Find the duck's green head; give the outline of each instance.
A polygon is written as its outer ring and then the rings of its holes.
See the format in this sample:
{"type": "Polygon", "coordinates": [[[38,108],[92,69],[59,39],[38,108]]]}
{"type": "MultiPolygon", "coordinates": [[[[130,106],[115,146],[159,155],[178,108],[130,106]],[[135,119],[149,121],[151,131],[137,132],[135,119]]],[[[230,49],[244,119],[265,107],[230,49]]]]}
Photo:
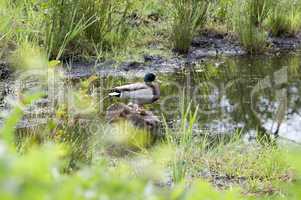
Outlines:
{"type": "Polygon", "coordinates": [[[144,82],[148,83],[149,82],[153,82],[156,78],[155,74],[151,73],[147,73],[144,77],[144,82]]]}

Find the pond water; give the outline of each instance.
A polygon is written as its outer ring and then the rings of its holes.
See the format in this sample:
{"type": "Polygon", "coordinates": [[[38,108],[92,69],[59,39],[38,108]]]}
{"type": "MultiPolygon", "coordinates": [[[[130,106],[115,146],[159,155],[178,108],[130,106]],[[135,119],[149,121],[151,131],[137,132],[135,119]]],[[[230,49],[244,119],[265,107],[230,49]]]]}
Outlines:
{"type": "MultiPolygon", "coordinates": [[[[181,110],[183,103],[187,105],[190,102],[192,106],[192,110],[198,107],[198,119],[196,129],[214,134],[230,134],[239,130],[247,134],[249,138],[253,138],[258,132],[263,132],[267,134],[278,134],[282,137],[301,143],[301,54],[296,54],[273,56],[243,57],[225,58],[213,59],[205,64],[196,64],[192,66],[187,66],[185,70],[174,73],[158,75],[161,89],[161,99],[156,103],[147,107],[160,116],[164,116],[171,125],[177,123],[181,118],[181,110]]],[[[130,79],[122,78],[105,78],[104,80],[106,87],[111,87],[140,80],[135,78],[130,79]]],[[[113,101],[107,100],[105,107],[113,101]]]]}
{"type": "MultiPolygon", "coordinates": [[[[272,134],[278,134],[283,137],[301,144],[301,53],[295,53],[295,54],[271,56],[216,58],[199,64],[189,65],[182,70],[174,73],[156,74],[160,82],[161,93],[161,97],[159,101],[151,105],[147,105],[146,108],[153,111],[156,115],[165,117],[170,125],[176,125],[181,119],[182,108],[191,104],[191,110],[197,110],[198,114],[197,122],[195,129],[201,132],[206,132],[212,134],[231,134],[238,131],[245,133],[250,138],[255,137],[256,133],[272,134]]],[[[112,87],[141,80],[141,78],[135,77],[103,77],[97,85],[97,90],[101,90],[102,97],[106,96],[107,90],[112,87]]],[[[102,112],[111,104],[120,100],[104,98],[104,102],[102,105],[102,112]]],[[[56,95],[59,95],[59,89],[55,90],[56,95]]],[[[61,94],[68,96],[63,90],[61,94]]]]}

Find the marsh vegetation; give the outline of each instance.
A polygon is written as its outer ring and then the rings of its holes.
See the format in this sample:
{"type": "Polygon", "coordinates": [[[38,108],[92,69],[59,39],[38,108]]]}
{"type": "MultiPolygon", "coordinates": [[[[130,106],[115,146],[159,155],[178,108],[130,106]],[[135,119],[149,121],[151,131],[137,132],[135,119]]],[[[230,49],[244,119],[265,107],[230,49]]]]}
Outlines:
{"type": "MultiPolygon", "coordinates": [[[[33,0],[0,0],[0,56],[1,78],[0,179],[0,199],[172,199],[176,200],[215,199],[300,199],[300,138],[301,83],[300,54],[301,0],[140,0],[51,0],[47,1],[33,0]],[[131,82],[141,81],[141,72],[151,71],[157,68],[140,68],[139,62],[164,68],[169,58],[171,65],[181,65],[171,73],[157,73],[161,89],[161,101],[144,107],[153,112],[161,121],[156,138],[149,130],[140,128],[124,120],[109,124],[105,116],[106,108],[120,100],[108,98],[108,92],[112,87],[131,82]],[[202,52],[223,49],[223,42],[234,44],[246,53],[240,57],[220,57],[215,52],[213,58],[207,58],[202,52]],[[104,70],[82,78],[67,76],[68,69],[83,63],[93,63],[93,68],[104,70]],[[124,62],[129,62],[121,76],[109,76],[105,73],[107,61],[122,67],[124,62]],[[8,67],[10,72],[7,76],[1,67],[8,67]],[[280,54],[283,49],[293,51],[280,54]],[[201,52],[197,58],[196,52],[201,52]]],[[[86,74],[88,67],[74,72],[86,74]]]]}
{"type": "Polygon", "coordinates": [[[268,48],[268,35],[279,36],[297,36],[301,25],[300,15],[301,3],[297,0],[280,0],[274,1],[266,0],[262,1],[252,0],[243,1],[239,0],[218,0],[212,1],[202,0],[164,1],[154,0],[146,2],[138,1],[107,1],[103,0],[95,1],[36,1],[17,1],[2,0],[0,10],[1,20],[1,40],[2,54],[6,55],[9,52],[14,50],[25,42],[41,47],[46,51],[49,58],[56,59],[72,57],[76,56],[103,59],[107,56],[132,54],[146,51],[148,49],[172,49],[180,53],[187,53],[193,38],[199,34],[207,28],[214,27],[215,31],[226,32],[239,40],[249,53],[260,53],[268,48]]]}

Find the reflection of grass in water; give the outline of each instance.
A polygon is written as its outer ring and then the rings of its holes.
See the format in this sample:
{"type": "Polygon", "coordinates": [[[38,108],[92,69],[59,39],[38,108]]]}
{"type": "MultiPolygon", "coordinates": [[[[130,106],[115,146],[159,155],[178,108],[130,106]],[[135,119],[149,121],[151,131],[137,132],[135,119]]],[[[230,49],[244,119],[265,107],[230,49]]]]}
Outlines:
{"type": "Polygon", "coordinates": [[[289,75],[293,77],[298,76],[300,77],[301,72],[300,67],[300,58],[296,56],[293,56],[289,61],[288,69],[289,75]]]}
{"type": "MultiPolygon", "coordinates": [[[[45,146],[39,147],[30,146],[21,156],[11,152],[3,153],[2,143],[0,146],[0,184],[8,187],[0,187],[1,198],[8,196],[17,199],[40,199],[42,195],[52,199],[62,198],[67,199],[94,197],[102,197],[116,199],[135,199],[151,198],[164,199],[168,198],[173,199],[213,198],[220,199],[225,196],[231,199],[245,199],[236,191],[217,191],[208,184],[201,182],[194,183],[199,177],[199,173],[209,171],[210,175],[208,180],[224,177],[228,180],[243,180],[245,184],[239,184],[245,193],[255,192],[261,194],[283,194],[278,185],[290,180],[292,176],[287,172],[290,165],[285,163],[287,154],[271,146],[260,147],[243,144],[234,138],[231,142],[222,142],[218,145],[213,146],[207,138],[194,137],[193,130],[198,115],[189,102],[182,101],[180,124],[174,129],[167,129],[166,139],[162,146],[156,146],[150,149],[144,148],[144,144],[148,144],[148,137],[141,137],[144,133],[125,124],[116,127],[116,132],[123,135],[114,140],[112,129],[99,129],[89,135],[90,123],[85,126],[75,117],[70,119],[64,107],[57,111],[57,117],[62,120],[63,124],[55,124],[50,128],[55,134],[51,137],[47,138],[42,142],[64,144],[70,148],[53,148],[45,146]],[[94,144],[102,142],[104,146],[108,144],[106,140],[97,141],[96,132],[105,135],[116,145],[124,144],[136,147],[140,152],[133,151],[134,156],[118,158],[103,154],[97,155],[99,162],[111,161],[111,165],[90,163],[93,151],[100,147],[94,144]],[[165,191],[161,187],[158,193],[150,179],[156,183],[164,183],[166,170],[172,176],[175,187],[165,191]],[[70,171],[77,168],[69,175],[59,172],[66,167],[70,171]],[[187,182],[183,186],[177,182],[187,182]],[[158,173],[155,177],[151,176],[158,173]]],[[[13,130],[13,126],[18,118],[9,119],[8,128],[3,131],[13,130]]],[[[295,168],[299,168],[298,156],[289,159],[295,168]]],[[[3,137],[7,144],[11,142],[11,137],[3,137]]],[[[93,113],[88,119],[95,118],[93,113]]],[[[97,119],[98,125],[103,121],[97,119]]]]}
{"type": "MultiPolygon", "coordinates": [[[[116,179],[116,184],[120,182],[119,188],[128,187],[122,183],[123,178],[127,177],[138,181],[139,185],[143,186],[143,182],[139,182],[140,178],[148,180],[153,177],[155,181],[164,180],[164,173],[160,173],[161,170],[166,171],[166,165],[171,167],[167,170],[172,174],[174,183],[183,181],[192,184],[192,188],[187,191],[192,192],[193,188],[204,189],[206,185],[211,192],[204,196],[218,195],[223,193],[215,193],[215,190],[206,184],[195,185],[194,182],[200,176],[200,172],[206,172],[210,175],[205,177],[210,181],[217,179],[225,179],[221,187],[227,187],[232,184],[244,187],[243,191],[247,193],[271,194],[276,193],[281,193],[278,185],[284,181],[290,179],[291,175],[287,171],[289,167],[285,161],[285,154],[271,146],[262,147],[242,144],[238,138],[233,138],[233,140],[225,144],[222,142],[217,147],[207,146],[210,144],[205,136],[202,140],[193,137],[193,126],[195,122],[197,112],[192,112],[184,107],[183,108],[181,125],[174,131],[167,129],[167,149],[158,147],[147,149],[142,147],[140,142],[137,143],[137,138],[134,138],[133,142],[128,143],[128,137],[116,137],[121,143],[116,140],[111,140],[112,144],[116,144],[118,147],[122,143],[134,145],[139,148],[141,153],[133,153],[137,156],[127,157],[127,156],[116,159],[104,154],[100,155],[104,159],[114,162],[115,164],[107,169],[106,166],[98,166],[98,170],[106,171],[109,175],[113,172],[106,187],[111,187],[111,183],[116,179]],[[176,154],[170,154],[170,150],[176,154]],[[120,138],[125,138],[125,140],[120,140],[120,138]],[[238,181],[243,181],[243,185],[238,181]]],[[[74,145],[70,147],[74,150],[78,150],[74,156],[78,156],[82,153],[83,149],[81,145],[89,138],[84,134],[84,130],[75,131],[75,127],[72,127],[70,134],[75,134],[79,138],[75,141],[70,139],[74,145]],[[84,138],[78,136],[78,134],[83,134],[84,138]]],[[[133,136],[130,128],[124,129],[124,124],[117,128],[122,130],[116,130],[119,134],[123,134],[133,136]]],[[[110,140],[113,133],[111,129],[107,129],[105,133],[110,140]]],[[[36,157],[30,159],[36,159],[35,163],[39,163],[42,154],[35,154],[36,157]]],[[[24,161],[30,162],[26,152],[24,152],[24,161]]],[[[82,184],[80,180],[74,180],[78,187],[82,184]]],[[[65,178],[73,179],[73,175],[70,175],[65,178]]],[[[69,159],[68,152],[65,157],[68,161],[69,159]]],[[[93,181],[88,178],[86,176],[86,181],[93,181]]],[[[48,155],[43,150],[44,156],[48,155]]],[[[139,130],[136,134],[142,134],[139,130]]],[[[95,173],[92,166],[91,171],[95,173]]],[[[46,168],[44,173],[48,174],[46,168]]],[[[19,165],[24,165],[20,161],[19,165]]],[[[65,191],[62,187],[60,191],[65,191]]],[[[28,152],[32,151],[31,147],[28,152]]],[[[140,191],[137,187],[135,190],[140,191]]],[[[22,176],[21,172],[18,176],[22,176]]],[[[97,177],[94,181],[99,179],[97,177]]]]}

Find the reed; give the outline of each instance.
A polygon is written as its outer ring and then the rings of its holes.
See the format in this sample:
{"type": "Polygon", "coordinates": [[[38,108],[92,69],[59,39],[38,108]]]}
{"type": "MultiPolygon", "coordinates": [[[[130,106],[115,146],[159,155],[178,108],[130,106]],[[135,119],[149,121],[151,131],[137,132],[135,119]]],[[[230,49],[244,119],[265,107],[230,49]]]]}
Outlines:
{"type": "Polygon", "coordinates": [[[4,23],[0,27],[1,34],[0,40],[12,43],[16,46],[25,42],[30,42],[43,47],[48,53],[48,57],[59,59],[62,57],[67,57],[79,55],[86,51],[94,51],[94,43],[99,48],[106,50],[116,47],[120,47],[126,42],[129,35],[129,26],[127,22],[128,13],[131,7],[130,1],[86,0],[75,1],[67,0],[58,0],[42,1],[34,0],[30,1],[26,0],[17,1],[7,0],[1,0],[0,9],[0,16],[4,23]]]}
{"type": "Polygon", "coordinates": [[[237,0],[233,7],[233,23],[234,29],[237,34],[240,41],[243,47],[251,54],[256,54],[264,52],[267,48],[267,42],[268,34],[265,30],[263,26],[264,21],[267,17],[269,12],[271,1],[267,0],[262,1],[260,0],[247,0],[245,1],[237,0]]]}
{"type": "Polygon", "coordinates": [[[278,0],[276,1],[275,1],[272,8],[267,21],[267,26],[270,30],[273,36],[284,36],[282,35],[295,36],[300,31],[301,25],[301,13],[300,15],[301,7],[301,1],[298,0],[296,1],[291,0],[287,1],[282,0],[278,0]]]}
{"type": "Polygon", "coordinates": [[[202,28],[206,21],[207,13],[209,6],[209,2],[205,0],[173,0],[172,3],[173,13],[173,17],[171,33],[171,39],[172,45],[175,51],[179,53],[184,54],[188,53],[192,40],[196,33],[198,29],[202,28]]]}

